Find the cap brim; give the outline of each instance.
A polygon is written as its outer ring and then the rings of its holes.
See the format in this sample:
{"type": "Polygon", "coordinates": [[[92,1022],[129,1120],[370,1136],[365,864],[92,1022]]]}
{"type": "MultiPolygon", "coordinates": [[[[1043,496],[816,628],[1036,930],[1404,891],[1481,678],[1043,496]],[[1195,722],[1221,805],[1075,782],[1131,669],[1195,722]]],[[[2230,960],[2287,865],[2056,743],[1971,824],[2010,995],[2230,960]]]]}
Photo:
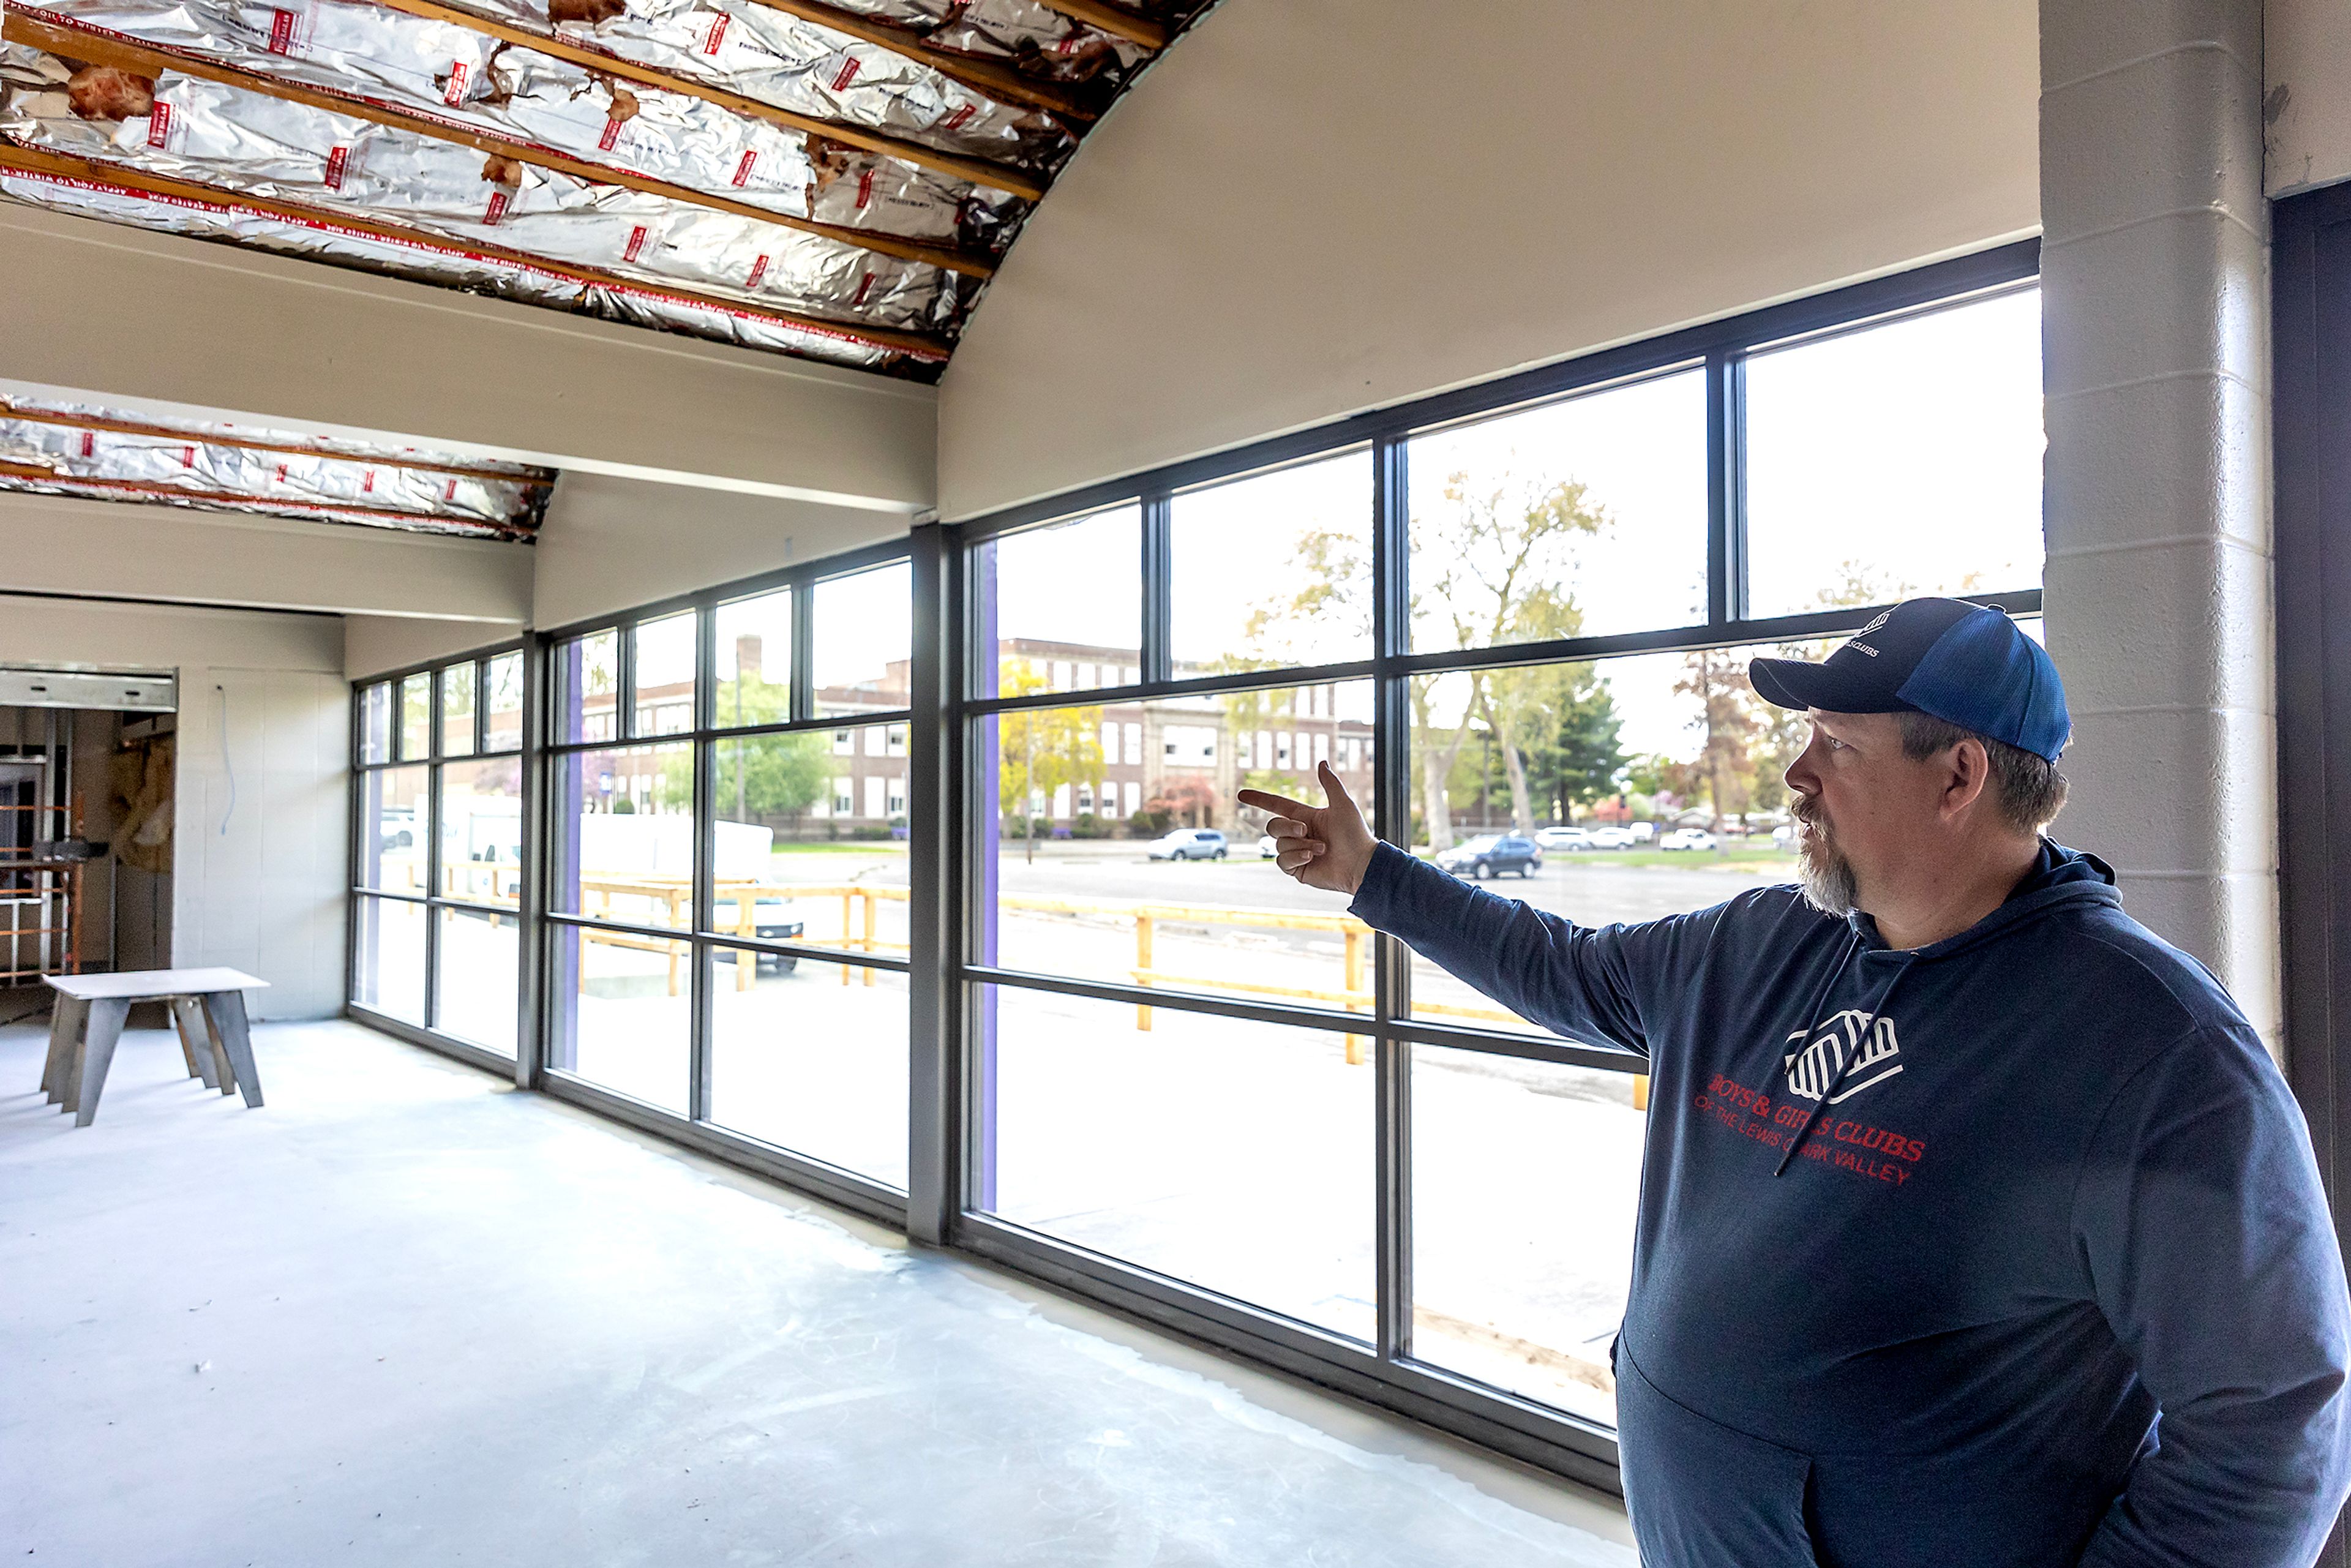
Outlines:
{"type": "Polygon", "coordinates": [[[1827,664],[1773,657],[1751,659],[1748,672],[1755,693],[1775,706],[1799,711],[1814,708],[1828,712],[1859,713],[1901,711],[1913,706],[1886,692],[1880,683],[1865,678],[1874,672],[1861,671],[1859,679],[1827,664]]]}

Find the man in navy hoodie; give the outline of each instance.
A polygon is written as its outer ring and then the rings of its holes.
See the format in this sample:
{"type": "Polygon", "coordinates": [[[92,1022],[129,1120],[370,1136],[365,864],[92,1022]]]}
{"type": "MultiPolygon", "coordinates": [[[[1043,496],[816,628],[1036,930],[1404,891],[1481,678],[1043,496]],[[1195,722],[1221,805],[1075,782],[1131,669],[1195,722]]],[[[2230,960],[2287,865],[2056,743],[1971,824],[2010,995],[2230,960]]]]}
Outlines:
{"type": "Polygon", "coordinates": [[[1653,1087],[1630,1299],[1614,1354],[1625,1495],[1646,1568],[2119,1568],[2124,1565],[2304,1568],[2320,1549],[2351,1485],[2351,1303],[2304,1120],[2259,1039],[2211,974],[2123,914],[2108,866],[2041,836],[2064,800],[2064,697],[2048,656],[1997,609],[1928,598],[1901,604],[1821,662],[1756,659],[1750,680],[1766,700],[1810,713],[1811,742],[1786,773],[1802,831],[1802,881],[1649,924],[1586,927],[1471,887],[1371,836],[1334,773],[1322,769],[1325,808],[1244,791],[1271,812],[1280,868],[1308,885],[1353,894],[1353,910],[1514,1010],[1568,1037],[1646,1056],[1653,1087]]]}

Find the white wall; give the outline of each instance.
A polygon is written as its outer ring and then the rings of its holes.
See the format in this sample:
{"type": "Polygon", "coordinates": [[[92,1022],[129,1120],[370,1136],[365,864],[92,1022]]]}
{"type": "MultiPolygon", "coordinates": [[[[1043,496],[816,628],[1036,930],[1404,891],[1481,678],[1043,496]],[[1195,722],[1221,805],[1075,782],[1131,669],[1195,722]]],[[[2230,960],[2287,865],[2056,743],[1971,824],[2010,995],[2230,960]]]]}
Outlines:
{"type": "Polygon", "coordinates": [[[535,548],[537,565],[534,625],[548,629],[905,535],[908,519],[880,513],[744,495],[646,484],[590,474],[566,473],[559,484],[535,548]]]}
{"type": "Polygon", "coordinates": [[[162,412],[221,411],[248,423],[324,434],[390,435],[442,450],[875,507],[904,516],[932,503],[935,392],[926,386],[329,266],[11,205],[0,208],[0,340],[8,350],[0,370],[12,387],[87,389],[116,407],[162,412]]]}
{"type": "Polygon", "coordinates": [[[992,283],[940,388],[940,512],[954,519],[1103,478],[2031,232],[2037,226],[2037,15],[2032,0],[1973,0],[1967,5],[1886,5],[1880,0],[1492,0],[1434,8],[1412,0],[1226,0],[1087,139],[992,283]]]}
{"type": "Polygon", "coordinates": [[[451,617],[477,622],[476,643],[513,634],[529,615],[533,558],[526,545],[278,517],[28,494],[0,493],[0,590],[40,593],[88,593],[212,606],[451,617]]]}
{"type": "Polygon", "coordinates": [[[176,669],[182,691],[173,883],[173,962],[183,966],[223,965],[241,968],[271,983],[252,998],[256,1017],[277,1019],[333,1016],[342,1008],[347,856],[349,691],[342,676],[342,627],[339,618],[14,597],[0,602],[0,660],[176,669]]]}
{"type": "Polygon", "coordinates": [[[2351,5],[2343,0],[2268,0],[2265,9],[2264,55],[2266,140],[2266,194],[2274,197],[2351,178],[2351,5]]]}
{"type": "Polygon", "coordinates": [[[462,655],[517,637],[522,626],[501,626],[475,622],[430,619],[419,617],[353,616],[345,619],[344,674],[354,683],[390,671],[462,655]]]}

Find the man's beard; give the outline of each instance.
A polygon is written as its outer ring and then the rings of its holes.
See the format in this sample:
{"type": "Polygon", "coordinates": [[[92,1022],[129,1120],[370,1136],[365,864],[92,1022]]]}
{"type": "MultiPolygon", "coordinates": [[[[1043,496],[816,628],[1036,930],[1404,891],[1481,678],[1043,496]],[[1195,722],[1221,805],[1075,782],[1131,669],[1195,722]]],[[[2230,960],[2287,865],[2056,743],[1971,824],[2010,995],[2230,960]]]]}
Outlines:
{"type": "Polygon", "coordinates": [[[1806,901],[1823,913],[1843,918],[1857,908],[1857,883],[1851,862],[1832,845],[1816,807],[1807,800],[1799,799],[1791,812],[1805,828],[1799,845],[1799,882],[1806,901]]]}

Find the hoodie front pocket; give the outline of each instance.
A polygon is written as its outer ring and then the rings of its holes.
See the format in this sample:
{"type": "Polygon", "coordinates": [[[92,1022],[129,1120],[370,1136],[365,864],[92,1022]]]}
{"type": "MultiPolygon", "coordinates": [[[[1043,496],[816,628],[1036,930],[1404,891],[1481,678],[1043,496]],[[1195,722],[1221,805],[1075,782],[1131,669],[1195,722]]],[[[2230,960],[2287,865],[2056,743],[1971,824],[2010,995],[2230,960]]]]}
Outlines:
{"type": "Polygon", "coordinates": [[[1807,1456],[1715,1422],[1671,1398],[1648,1380],[1627,1347],[1618,1346],[1618,1435],[1626,1503],[1645,1568],[1821,1568],[1803,1515],[1812,1465],[1807,1456]]]}

